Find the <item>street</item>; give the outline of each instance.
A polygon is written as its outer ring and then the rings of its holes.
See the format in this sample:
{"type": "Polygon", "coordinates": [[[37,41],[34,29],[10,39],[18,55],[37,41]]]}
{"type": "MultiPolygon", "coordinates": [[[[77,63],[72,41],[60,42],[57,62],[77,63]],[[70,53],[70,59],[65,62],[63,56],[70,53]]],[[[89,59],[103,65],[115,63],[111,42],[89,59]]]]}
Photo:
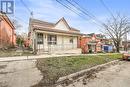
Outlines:
{"type": "Polygon", "coordinates": [[[100,71],[100,72],[96,74],[96,78],[89,80],[84,86],[83,84],[83,80],[78,81],[66,87],[130,87],[130,69],[129,65],[130,67],[130,62],[125,62],[123,63],[118,65],[112,66],[108,68],[103,71],[100,71]]]}

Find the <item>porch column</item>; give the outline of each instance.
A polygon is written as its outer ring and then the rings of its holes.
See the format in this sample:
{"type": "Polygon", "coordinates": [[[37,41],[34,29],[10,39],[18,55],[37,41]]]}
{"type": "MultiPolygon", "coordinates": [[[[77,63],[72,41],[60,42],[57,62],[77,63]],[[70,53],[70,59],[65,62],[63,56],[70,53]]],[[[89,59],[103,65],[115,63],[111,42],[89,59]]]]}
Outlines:
{"type": "Polygon", "coordinates": [[[62,34],[62,48],[64,51],[64,36],[62,34]]]}

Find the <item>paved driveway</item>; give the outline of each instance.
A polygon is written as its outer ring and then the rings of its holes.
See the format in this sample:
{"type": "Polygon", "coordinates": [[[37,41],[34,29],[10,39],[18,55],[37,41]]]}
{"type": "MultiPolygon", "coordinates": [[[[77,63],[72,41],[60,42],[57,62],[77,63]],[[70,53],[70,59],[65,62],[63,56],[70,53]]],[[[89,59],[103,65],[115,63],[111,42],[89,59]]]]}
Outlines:
{"type": "Polygon", "coordinates": [[[38,83],[42,78],[40,71],[36,68],[35,60],[26,60],[22,61],[18,61],[4,62],[0,62],[0,87],[29,87],[33,85],[38,83]]]}

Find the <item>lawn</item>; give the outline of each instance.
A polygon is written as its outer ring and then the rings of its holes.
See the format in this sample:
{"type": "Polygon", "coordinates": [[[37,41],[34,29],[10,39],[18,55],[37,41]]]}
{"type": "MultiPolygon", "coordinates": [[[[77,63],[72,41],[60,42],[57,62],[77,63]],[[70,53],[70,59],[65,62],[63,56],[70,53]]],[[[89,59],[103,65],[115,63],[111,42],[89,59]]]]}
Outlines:
{"type": "Polygon", "coordinates": [[[14,50],[0,50],[0,57],[7,57],[20,56],[30,56],[34,54],[29,52],[30,51],[22,52],[23,51],[18,52],[14,50]]]}
{"type": "Polygon", "coordinates": [[[123,56],[120,54],[108,54],[104,55],[86,55],[78,56],[62,57],[51,58],[43,59],[38,59],[37,62],[37,66],[39,70],[40,70],[43,76],[43,78],[40,83],[32,87],[40,87],[49,86],[55,84],[56,82],[59,78],[60,77],[71,74],[75,72],[77,72],[81,70],[85,69],[101,64],[109,62],[113,60],[115,60],[120,58],[123,56]]]}

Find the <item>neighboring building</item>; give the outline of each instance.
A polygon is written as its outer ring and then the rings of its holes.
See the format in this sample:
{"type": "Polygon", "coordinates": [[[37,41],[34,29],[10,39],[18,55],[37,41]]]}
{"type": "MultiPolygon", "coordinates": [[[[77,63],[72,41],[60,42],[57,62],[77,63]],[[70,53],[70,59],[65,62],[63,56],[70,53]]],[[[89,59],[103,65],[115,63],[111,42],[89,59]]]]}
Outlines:
{"type": "Polygon", "coordinates": [[[128,41],[122,41],[121,44],[121,48],[124,48],[122,50],[126,51],[130,50],[130,40],[126,40],[128,41]]]}
{"type": "Polygon", "coordinates": [[[15,28],[6,14],[2,12],[0,12],[0,48],[5,48],[3,47],[7,48],[11,46],[17,45],[16,44],[16,39],[15,28]]]}
{"type": "Polygon", "coordinates": [[[80,42],[82,50],[82,53],[94,53],[103,51],[103,45],[107,44],[108,43],[108,39],[106,39],[104,35],[91,33],[92,34],[84,34],[81,38],[81,42],[80,42]]]}
{"type": "Polygon", "coordinates": [[[29,34],[30,44],[32,47],[35,53],[36,52],[41,52],[58,53],[81,53],[81,49],[78,47],[80,46],[79,43],[80,41],[79,40],[81,35],[80,31],[74,28],[70,27],[64,18],[62,18],[56,23],[51,23],[35,19],[30,19],[29,34]]]}

